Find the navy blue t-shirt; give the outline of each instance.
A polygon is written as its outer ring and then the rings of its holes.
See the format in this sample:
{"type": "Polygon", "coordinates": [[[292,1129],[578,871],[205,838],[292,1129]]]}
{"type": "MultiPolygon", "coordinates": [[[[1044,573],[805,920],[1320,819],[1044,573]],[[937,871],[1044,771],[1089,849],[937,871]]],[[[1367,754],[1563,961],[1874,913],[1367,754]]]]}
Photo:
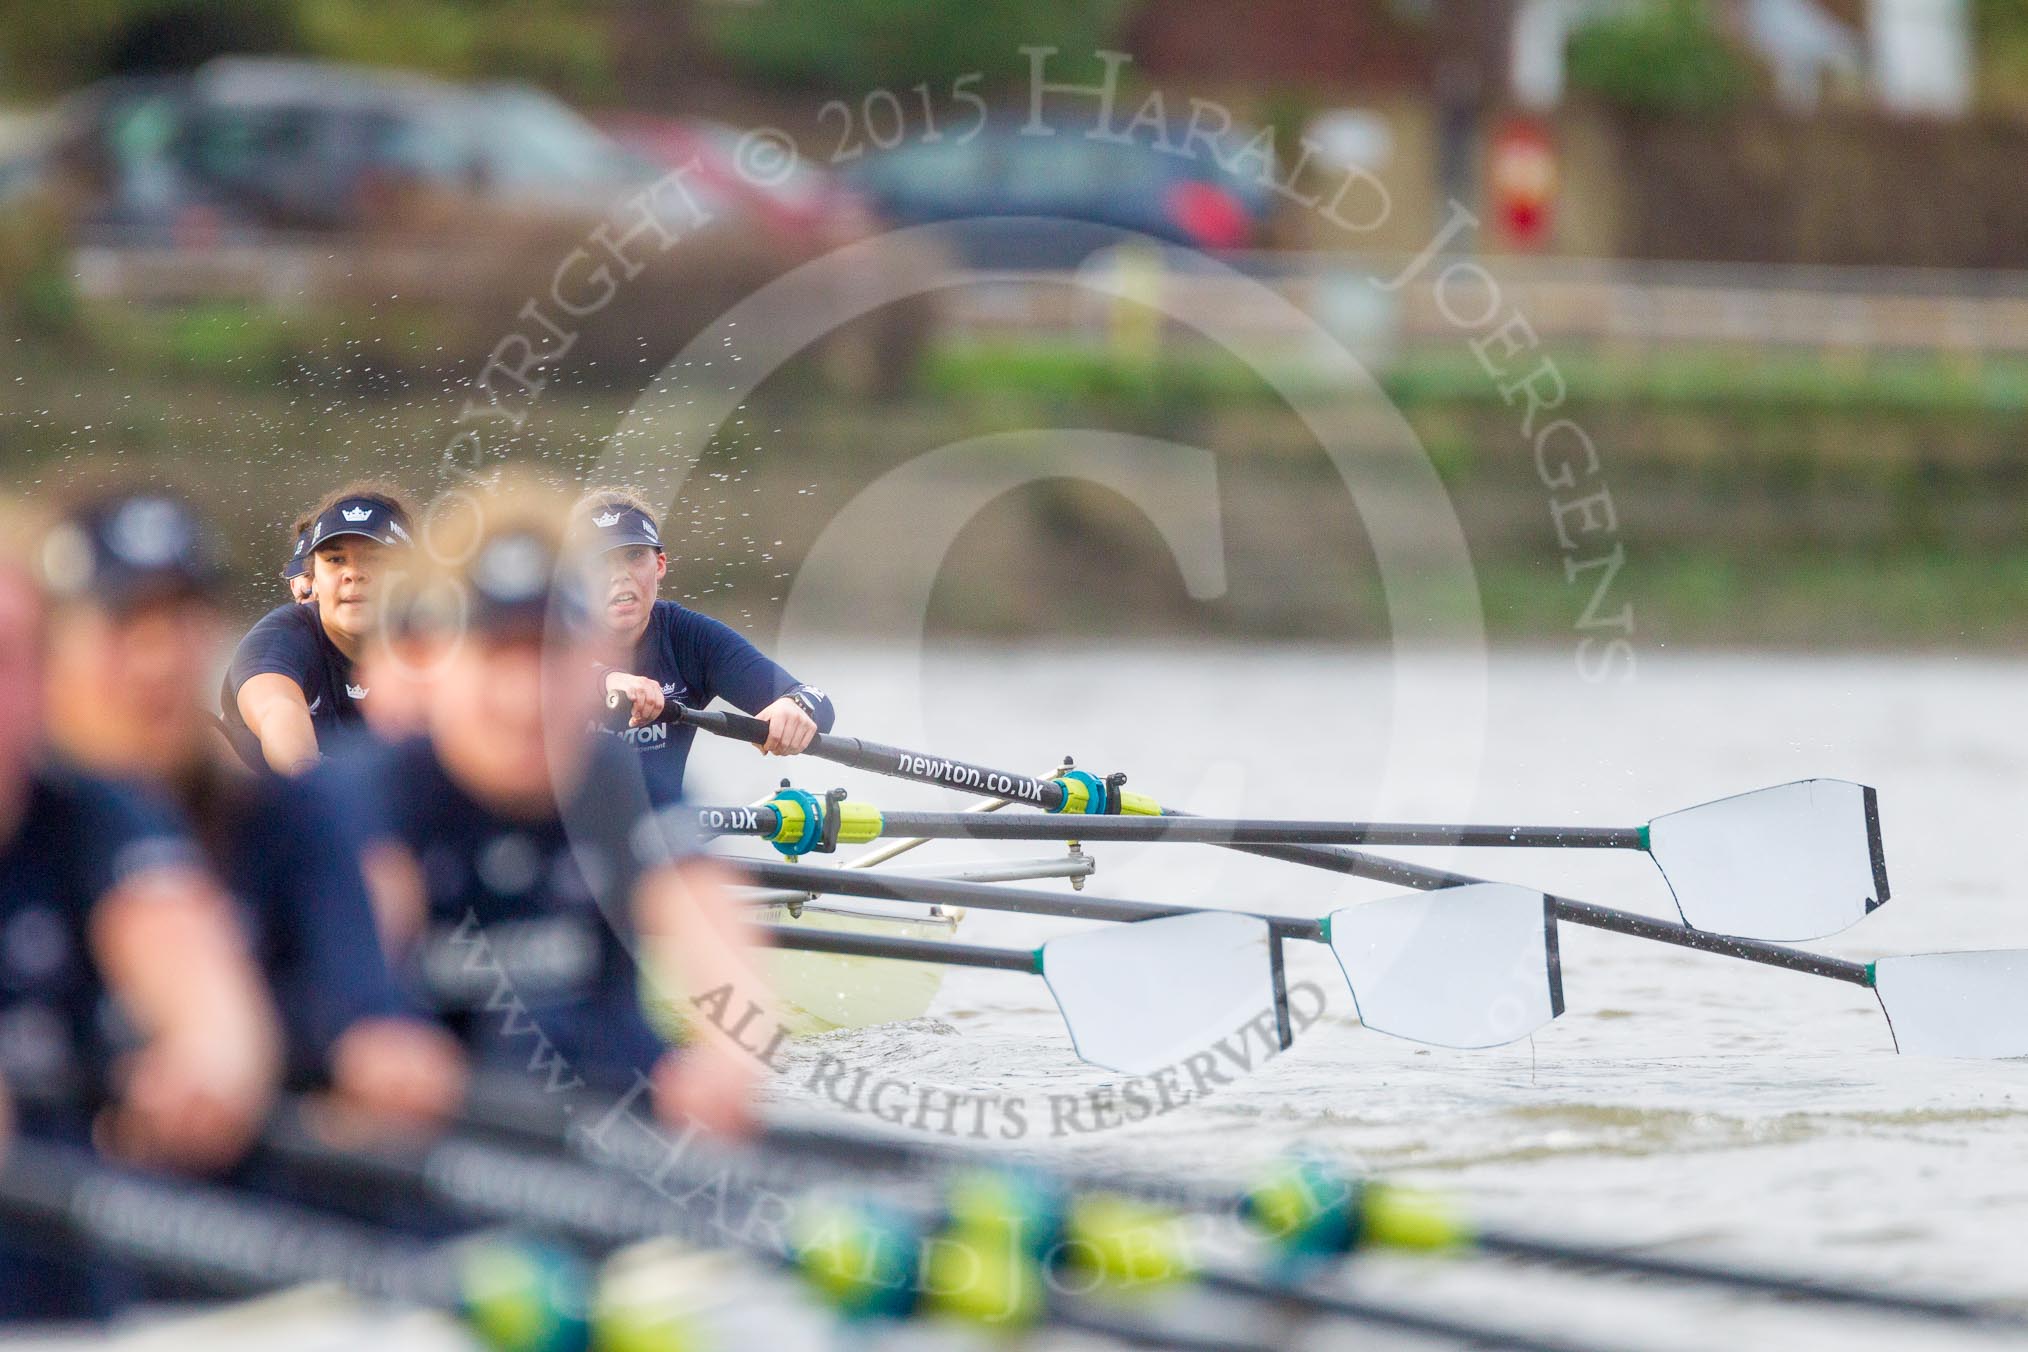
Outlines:
{"type": "Polygon", "coordinates": [[[472,799],[445,771],[427,738],[364,749],[330,768],[346,785],[344,799],[364,814],[360,837],[403,845],[419,867],[428,904],[426,933],[396,967],[412,998],[429,1009],[463,1042],[475,1066],[582,1077],[589,1083],[621,1089],[650,1069],[666,1048],[644,1013],[632,945],[632,893],[644,870],[674,857],[662,824],[654,818],[626,752],[611,740],[592,739],[586,773],[560,810],[536,820],[512,818],[472,799]]]}
{"type": "Polygon", "coordinates": [[[301,1087],[324,1083],[334,1043],[355,1023],[366,1018],[396,1017],[419,1012],[401,993],[387,965],[352,837],[335,827],[344,814],[321,775],[295,779],[217,774],[185,788],[181,804],[225,885],[238,903],[253,954],[267,978],[283,1022],[290,1082],[301,1087]]]}
{"type": "MultiPolygon", "coordinates": [[[[198,851],[167,817],[136,794],[66,768],[52,767],[33,775],[22,819],[10,840],[0,846],[0,1072],[15,1089],[17,1127],[26,1134],[81,1143],[89,1139],[90,1117],[103,1100],[106,1076],[114,1058],[128,1048],[123,1019],[104,985],[90,949],[90,927],[97,904],[122,884],[155,868],[198,864],[198,851]]],[[[35,1251],[14,1248],[0,1235],[0,1321],[98,1318],[127,1296],[129,1275],[114,1268],[61,1261],[35,1251]]]]}
{"type": "Polygon", "coordinates": [[[322,749],[328,752],[340,730],[364,728],[361,703],[367,691],[357,682],[352,663],[326,636],[316,605],[291,603],[276,607],[255,624],[237,646],[221,689],[221,713],[230,743],[245,763],[258,772],[270,769],[261,752],[259,741],[245,723],[237,705],[237,694],[248,678],[271,672],[289,677],[302,690],[322,749]]]}
{"type": "MultiPolygon", "coordinates": [[[[829,732],[836,714],[824,692],[802,684],[728,625],[671,601],[659,600],[653,605],[646,629],[636,645],[627,673],[659,681],[665,699],[700,709],[717,697],[752,715],[791,691],[802,689],[811,696],[816,707],[813,717],[820,731],[829,732]]],[[[695,736],[695,729],[666,722],[614,733],[638,752],[650,799],[660,807],[680,800],[688,754],[695,736]]]]}

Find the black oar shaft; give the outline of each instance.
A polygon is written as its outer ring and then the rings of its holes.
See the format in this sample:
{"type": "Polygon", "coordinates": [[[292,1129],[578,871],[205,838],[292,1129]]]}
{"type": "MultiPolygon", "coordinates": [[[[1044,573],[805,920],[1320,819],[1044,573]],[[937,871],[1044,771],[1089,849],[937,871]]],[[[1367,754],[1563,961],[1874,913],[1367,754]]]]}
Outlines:
{"type": "MultiPolygon", "coordinates": [[[[1559,920],[1870,987],[1873,982],[1865,964],[1832,958],[1768,942],[1708,933],[1589,903],[1549,896],[1559,920]]],[[[896,778],[941,785],[1028,802],[1046,809],[1061,805],[1063,790],[1054,783],[856,740],[820,734],[807,754],[896,778]]],[[[1228,847],[1255,855],[1424,890],[1483,883],[1485,879],[1374,856],[1341,846],[1286,844],[1235,844],[1228,847]]],[[[695,711],[672,706],[672,718],[735,740],[764,741],[768,731],[761,721],[718,711],[695,711]]],[[[1192,814],[1166,809],[1163,815],[1188,820],[1192,814]]],[[[958,904],[988,905],[983,901],[958,904]]]]}
{"type": "MultiPolygon", "coordinates": [[[[1048,810],[1062,806],[1065,790],[1051,779],[1013,774],[992,768],[834,734],[817,734],[804,754],[878,774],[950,788],[972,795],[1004,799],[1048,810]]],[[[697,710],[670,704],[667,715],[670,720],[735,740],[762,745],[770,734],[766,724],[758,719],[722,710],[697,710]]]]}
{"type": "Polygon", "coordinates": [[[1866,964],[1759,940],[1714,934],[1553,895],[1547,899],[1558,918],[1592,928],[1659,941],[1702,952],[1741,959],[1796,972],[1871,987],[1873,981],[1866,964]]]}
{"type": "Polygon", "coordinates": [[[548,1230],[603,1250],[663,1235],[697,1235],[698,1222],[650,1188],[620,1173],[458,1137],[417,1144],[391,1144],[343,1149],[327,1144],[292,1114],[285,1113],[269,1126],[259,1144],[266,1156],[305,1172],[342,1179],[379,1191],[397,1189],[417,1193],[462,1216],[548,1230]]]}
{"type": "MultiPolygon", "coordinates": [[[[1096,921],[1132,922],[1201,913],[1202,908],[1042,892],[994,885],[899,877],[865,870],[846,870],[800,864],[776,864],[741,860],[734,867],[759,885],[914,903],[968,907],[1096,921]]],[[[1294,917],[1261,916],[1272,932],[1284,938],[1322,940],[1318,921],[1294,917]]]]}
{"type": "MultiPolygon", "coordinates": [[[[1584,926],[1869,987],[1873,984],[1867,965],[1761,940],[1715,934],[1636,914],[1548,893],[1547,899],[1558,919],[1584,926]]],[[[1424,890],[1471,885],[1490,881],[1481,877],[1435,869],[1337,847],[1278,846],[1274,847],[1238,847],[1267,857],[1424,890]]]]}
{"type": "Polygon", "coordinates": [[[81,1150],[21,1138],[10,1143],[6,1167],[0,1174],[0,1217],[25,1231],[40,1231],[150,1272],[174,1277],[220,1296],[251,1295],[313,1281],[333,1281],[361,1295],[403,1305],[455,1309],[458,1299],[456,1275],[445,1251],[387,1235],[370,1227],[329,1219],[288,1205],[215,1186],[154,1177],[99,1164],[81,1150]]]}
{"type": "Polygon", "coordinates": [[[1790,1297],[1910,1316],[2018,1327],[2025,1323],[2022,1314],[1974,1301],[1858,1286],[1806,1276],[1643,1253],[1620,1248],[1493,1231],[1478,1231],[1473,1238],[1473,1246],[1486,1253],[1531,1261],[1724,1287],[1771,1296],[1790,1297]]]}
{"type": "Polygon", "coordinates": [[[1036,957],[1032,951],[824,929],[806,926],[764,925],[755,928],[776,947],[799,951],[940,963],[948,965],[1036,973],[1036,957]]]}
{"type": "Polygon", "coordinates": [[[1154,1325],[1130,1318],[1105,1305],[1057,1297],[1051,1299],[1048,1309],[1050,1321],[1064,1328],[1092,1334],[1128,1346],[1166,1349],[1170,1352],[1278,1352],[1278,1344],[1252,1342],[1181,1329],[1173,1324],[1154,1325]]]}
{"type": "Polygon", "coordinates": [[[1340,1318],[1474,1347],[1507,1349],[1511,1352],[1602,1352],[1602,1345],[1483,1324],[1439,1313],[1398,1306],[1354,1295],[1330,1292],[1218,1270],[1201,1271],[1199,1281],[1208,1288],[1255,1299],[1308,1315],[1340,1318]]]}
{"type": "MultiPolygon", "coordinates": [[[[1639,829],[1580,827],[1505,827],[1407,823],[1370,823],[1298,820],[1074,815],[991,816],[978,813],[882,811],[879,820],[881,837],[941,839],[1175,843],[1222,845],[1336,844],[1393,846],[1542,847],[1640,849],[1639,829]]],[[[701,806],[693,809],[699,830],[708,835],[773,837],[780,830],[780,814],[772,807],[701,806]]]]}

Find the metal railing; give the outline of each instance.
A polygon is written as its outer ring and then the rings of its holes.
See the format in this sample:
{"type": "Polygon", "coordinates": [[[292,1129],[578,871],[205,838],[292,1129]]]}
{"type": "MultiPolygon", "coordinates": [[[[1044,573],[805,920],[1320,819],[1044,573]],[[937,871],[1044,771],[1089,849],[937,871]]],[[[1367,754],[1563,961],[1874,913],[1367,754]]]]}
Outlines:
{"type": "MultiPolygon", "coordinates": [[[[1850,268],[1499,257],[1435,259],[1407,286],[1385,289],[1413,259],[1325,253],[1256,253],[1224,257],[1216,268],[1167,252],[1093,261],[1084,271],[1114,269],[1103,287],[1077,286],[1079,272],[965,277],[946,291],[945,321],[955,334],[1103,338],[1117,321],[1121,295],[1164,311],[1209,307],[1227,323],[1267,338],[1313,341],[1317,329],[1364,351],[1459,337],[1461,311],[1481,312],[1488,301],[1483,276],[1459,272],[1447,293],[1431,283],[1463,262],[1482,266],[1497,288],[1498,317],[1519,313],[1544,345],[1594,344],[1623,348],[1702,346],[1926,352],[1971,355],[2028,353],[2028,272],[1850,268]]],[[[472,275],[473,251],[388,238],[368,244],[317,237],[185,247],[95,242],[75,250],[75,271],[81,291],[92,299],[169,304],[225,298],[302,308],[358,291],[364,279],[418,301],[455,300],[472,275]]],[[[1187,341],[1187,330],[1171,321],[1163,338],[1187,341]]]]}

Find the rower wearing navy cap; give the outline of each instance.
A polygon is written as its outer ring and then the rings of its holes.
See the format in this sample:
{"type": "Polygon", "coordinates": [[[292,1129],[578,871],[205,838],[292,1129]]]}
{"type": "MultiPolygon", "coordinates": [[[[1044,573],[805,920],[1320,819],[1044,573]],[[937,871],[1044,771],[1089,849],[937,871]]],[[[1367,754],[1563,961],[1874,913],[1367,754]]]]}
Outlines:
{"type": "Polygon", "coordinates": [[[596,489],[581,500],[572,514],[573,546],[590,569],[594,592],[591,625],[597,637],[603,689],[632,702],[631,725],[618,735],[637,749],[651,796],[659,805],[679,799],[694,729],[661,721],[666,701],[699,708],[720,697],[769,724],[764,753],[792,756],[805,750],[816,733],[830,731],[836,712],[823,691],[799,681],[726,624],[668,600],[655,599],[668,565],[658,523],[648,505],[630,490],[596,489]]]}
{"type": "Polygon", "coordinates": [[[85,769],[147,788],[178,808],[237,904],[246,937],[277,998],[286,1039],[287,1069],[293,1088],[331,1089],[342,1103],[376,1118],[408,1122],[438,1118],[454,1107],[463,1086],[462,1060],[454,1043],[403,998],[387,967],[360,866],[342,833],[304,829],[304,822],[334,822],[342,812],[306,780],[248,775],[234,763],[201,708],[223,626],[216,602],[222,581],[200,525],[186,504],[164,494],[128,492],[87,499],[54,526],[45,549],[54,603],[48,683],[51,739],[58,750],[85,769]]]}
{"type": "Polygon", "coordinates": [[[312,519],[306,515],[291,525],[294,544],[293,551],[281,574],[292,600],[300,604],[313,600],[310,545],[312,519]]]}
{"type": "Polygon", "coordinates": [[[767,1005],[737,913],[713,864],[670,836],[648,802],[624,748],[587,730],[597,704],[586,666],[582,578],[563,553],[564,502],[530,485],[495,489],[477,512],[453,514],[438,538],[454,568],[413,553],[415,586],[400,586],[401,607],[388,620],[422,679],[420,736],[397,743],[360,744],[317,771],[361,817],[359,834],[371,851],[403,862],[407,894],[387,897],[382,913],[401,971],[464,1045],[473,1065],[629,1093],[645,1078],[664,1117],[720,1129],[743,1125],[760,1067],[755,1057],[708,1027],[678,1055],[666,1046],[645,1015],[640,964],[648,960],[708,1013],[767,1005]]]}
{"type": "MultiPolygon", "coordinates": [[[[35,551],[35,566],[4,551],[26,550],[32,532],[10,512],[0,522],[0,1078],[13,1090],[15,1127],[27,1136],[92,1144],[146,1161],[209,1169],[230,1164],[255,1136],[270,1102],[278,1058],[274,1016],[234,924],[232,909],[190,840],[157,810],[124,787],[49,759],[44,750],[43,687],[49,659],[44,591],[66,598],[92,592],[125,604],[150,594],[152,569],[187,546],[187,523],[161,502],[143,497],[50,532],[35,551]]],[[[72,1319],[105,1316],[123,1295],[119,1275],[103,1261],[62,1263],[28,1246],[31,1236],[0,1228],[0,1319],[72,1319]]],[[[137,665],[134,698],[152,700],[150,678],[137,665]]]]}
{"type": "Polygon", "coordinates": [[[221,694],[221,712],[228,736],[239,755],[252,768],[293,774],[313,763],[341,730],[362,728],[366,688],[353,669],[378,621],[378,575],[386,551],[410,546],[410,514],[399,496],[382,485],[360,482],[330,494],[311,513],[307,547],[313,604],[279,606],[257,622],[235,651],[221,694]]]}

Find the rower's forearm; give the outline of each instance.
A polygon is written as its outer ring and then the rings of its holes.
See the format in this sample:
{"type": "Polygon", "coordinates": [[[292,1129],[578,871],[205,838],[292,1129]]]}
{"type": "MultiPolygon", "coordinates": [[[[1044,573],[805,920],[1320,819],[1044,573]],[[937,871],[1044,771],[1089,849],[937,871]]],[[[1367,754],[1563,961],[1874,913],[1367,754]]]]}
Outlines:
{"type": "Polygon", "coordinates": [[[267,719],[257,735],[260,740],[264,761],[279,774],[293,776],[313,767],[319,759],[319,749],[314,727],[307,718],[303,718],[298,727],[295,720],[283,716],[267,719]]]}
{"type": "Polygon", "coordinates": [[[291,707],[285,701],[267,701],[249,711],[248,726],[259,742],[263,758],[270,768],[284,775],[293,775],[315,764],[319,756],[319,747],[314,723],[305,707],[291,707]]]}
{"type": "MultiPolygon", "coordinates": [[[[774,995],[760,967],[758,937],[743,912],[731,899],[724,870],[714,862],[692,858],[644,882],[639,925],[659,966],[674,976],[683,998],[702,1014],[718,1011],[727,1019],[744,1019],[744,1026],[773,1021],[774,995]]],[[[692,1018],[693,1027],[720,1035],[726,1032],[715,1017],[692,1018]]]]}
{"type": "Polygon", "coordinates": [[[92,925],[94,956],[144,1037],[202,1053],[202,1058],[266,1080],[280,1073],[280,1033],[273,1009],[224,896],[205,883],[153,878],[134,881],[101,903],[92,925]]]}

